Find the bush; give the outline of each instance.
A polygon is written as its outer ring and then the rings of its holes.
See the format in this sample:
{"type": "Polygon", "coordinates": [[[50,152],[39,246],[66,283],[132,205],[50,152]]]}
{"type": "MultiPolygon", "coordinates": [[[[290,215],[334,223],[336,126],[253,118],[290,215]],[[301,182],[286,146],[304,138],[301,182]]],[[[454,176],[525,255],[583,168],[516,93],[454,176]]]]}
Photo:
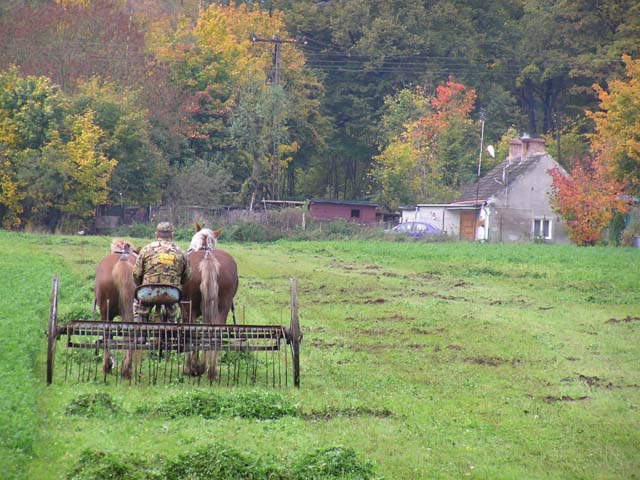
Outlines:
{"type": "Polygon", "coordinates": [[[360,480],[376,479],[372,462],[368,460],[360,460],[354,450],[350,448],[338,447],[333,447],[326,449],[319,449],[312,453],[302,456],[293,466],[293,470],[294,478],[301,480],[322,480],[337,479],[360,480]]]}
{"type": "Polygon", "coordinates": [[[196,390],[179,394],[162,401],[157,405],[143,408],[138,411],[144,413],[162,414],[174,418],[181,416],[200,416],[204,418],[231,417],[252,418],[261,420],[276,419],[285,416],[298,416],[298,409],[279,394],[274,392],[261,392],[257,391],[241,392],[226,396],[220,395],[210,391],[200,391],[196,390]]]}
{"type": "Polygon", "coordinates": [[[145,458],[131,453],[114,453],[89,450],[84,450],[66,477],[69,480],[140,480],[144,479],[157,480],[226,480],[230,479],[257,480],[330,480],[334,479],[353,480],[371,480],[383,478],[375,475],[372,463],[367,460],[360,460],[353,449],[340,447],[327,448],[302,456],[289,468],[282,467],[272,459],[246,454],[219,444],[212,444],[199,447],[168,460],[162,457],[145,458]]]}
{"type": "Polygon", "coordinates": [[[180,455],[175,459],[166,462],[165,471],[165,478],[173,480],[220,480],[241,479],[245,480],[262,479],[283,479],[287,478],[284,473],[279,471],[277,467],[267,464],[259,459],[252,459],[232,449],[219,445],[211,445],[199,448],[192,453],[180,455]]]}
{"type": "MultiPolygon", "coordinates": [[[[90,320],[94,318],[94,314],[93,311],[83,307],[72,306],[67,310],[60,313],[58,317],[58,323],[61,324],[73,321],[79,321],[90,320]]],[[[97,315],[99,318],[99,309],[97,315]]]]}
{"type": "Polygon", "coordinates": [[[65,412],[70,415],[74,415],[92,417],[106,414],[110,415],[116,413],[120,410],[119,406],[115,403],[110,395],[105,393],[96,392],[81,395],[71,401],[67,406],[65,412]]]}
{"type": "Polygon", "coordinates": [[[284,236],[280,231],[260,222],[250,221],[242,221],[225,229],[225,237],[235,241],[244,242],[266,242],[278,240],[284,236]]]}
{"type": "Polygon", "coordinates": [[[633,246],[634,237],[640,236],[640,220],[638,220],[629,224],[622,233],[620,244],[622,246],[633,246]]]}
{"type": "Polygon", "coordinates": [[[67,475],[67,480],[151,480],[155,479],[159,480],[165,478],[161,470],[162,464],[157,460],[152,462],[141,458],[133,454],[121,454],[102,452],[91,450],[85,450],[81,454],[74,467],[67,475]]]}
{"type": "Polygon", "coordinates": [[[156,225],[151,223],[134,223],[129,226],[122,226],[115,230],[115,235],[120,236],[127,236],[137,238],[155,238],[155,229],[156,225]]]}

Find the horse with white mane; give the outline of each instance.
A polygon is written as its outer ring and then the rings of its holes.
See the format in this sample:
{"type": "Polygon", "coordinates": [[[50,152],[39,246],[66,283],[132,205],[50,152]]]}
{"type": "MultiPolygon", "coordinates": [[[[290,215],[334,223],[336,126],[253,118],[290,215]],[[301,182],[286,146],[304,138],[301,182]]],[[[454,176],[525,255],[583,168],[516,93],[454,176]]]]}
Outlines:
{"type": "MultiPolygon", "coordinates": [[[[196,232],[192,238],[187,256],[191,266],[192,274],[190,279],[182,288],[183,300],[191,300],[191,309],[183,308],[183,316],[185,322],[192,323],[201,315],[204,324],[225,324],[229,313],[233,306],[233,299],[237,292],[239,282],[236,262],[230,254],[217,248],[217,240],[224,229],[214,231],[196,224],[196,232]]],[[[204,361],[200,362],[196,355],[195,361],[190,354],[186,356],[184,372],[189,375],[201,375],[208,368],[208,377],[212,382],[217,376],[217,359],[216,352],[207,352],[204,361]]]]}

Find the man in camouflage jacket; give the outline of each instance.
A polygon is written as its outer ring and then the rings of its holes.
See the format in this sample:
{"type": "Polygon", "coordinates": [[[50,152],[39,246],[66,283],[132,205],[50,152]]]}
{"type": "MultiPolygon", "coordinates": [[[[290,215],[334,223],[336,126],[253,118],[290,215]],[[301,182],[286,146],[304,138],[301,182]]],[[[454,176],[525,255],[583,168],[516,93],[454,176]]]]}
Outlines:
{"type": "MultiPolygon", "coordinates": [[[[156,241],[146,246],[141,250],[134,266],[133,277],[136,285],[157,283],[170,285],[180,288],[188,279],[191,275],[189,263],[185,254],[178,246],[173,243],[173,226],[168,222],[162,222],[157,225],[156,232],[156,241]]],[[[134,308],[134,314],[137,321],[148,322],[152,305],[136,301],[134,308]]],[[[170,305],[166,305],[167,321],[175,322],[178,309],[178,303],[170,305]]]]}

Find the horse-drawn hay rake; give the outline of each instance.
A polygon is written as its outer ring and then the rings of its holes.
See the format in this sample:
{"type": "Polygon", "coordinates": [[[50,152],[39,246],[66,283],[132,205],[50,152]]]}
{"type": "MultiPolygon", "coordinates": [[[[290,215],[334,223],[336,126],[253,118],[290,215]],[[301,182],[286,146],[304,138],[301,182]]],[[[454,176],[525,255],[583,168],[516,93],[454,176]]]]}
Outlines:
{"type": "Polygon", "coordinates": [[[261,385],[275,387],[290,386],[289,376],[293,374],[293,386],[300,387],[299,353],[302,336],[299,324],[296,280],[291,278],[291,319],[289,328],[278,325],[215,325],[196,323],[166,323],[108,322],[88,320],[76,320],[58,325],[58,297],[59,281],[56,275],[53,280],[49,321],[46,333],[48,341],[47,360],[47,385],[53,382],[57,342],[63,339],[67,349],[57,358],[64,363],[64,372],[55,377],[68,381],[160,385],[165,384],[220,385],[261,385]],[[204,356],[206,351],[218,353],[215,375],[210,376],[186,367],[193,357],[204,356]],[[120,368],[127,359],[133,363],[133,371],[127,380],[120,375],[120,368]]]}

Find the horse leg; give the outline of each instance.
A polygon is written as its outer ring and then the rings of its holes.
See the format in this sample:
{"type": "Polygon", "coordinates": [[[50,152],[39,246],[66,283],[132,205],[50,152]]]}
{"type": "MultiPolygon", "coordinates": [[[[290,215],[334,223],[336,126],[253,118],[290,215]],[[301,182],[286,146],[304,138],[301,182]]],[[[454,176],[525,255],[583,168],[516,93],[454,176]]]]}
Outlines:
{"type": "MultiPolygon", "coordinates": [[[[199,353],[198,351],[194,352],[185,352],[185,361],[183,369],[183,374],[187,376],[200,376],[204,371],[204,362],[200,362],[199,353]]],[[[191,303],[186,305],[182,305],[182,313],[183,323],[195,323],[196,314],[192,309],[191,303]]]]}
{"type": "Polygon", "coordinates": [[[217,351],[206,351],[206,362],[208,365],[208,377],[211,382],[217,380],[217,351]]]}
{"type": "MultiPolygon", "coordinates": [[[[217,379],[217,361],[218,351],[209,351],[207,352],[208,377],[211,382],[217,379]]],[[[218,325],[222,325],[226,324],[227,318],[233,303],[221,301],[219,304],[219,309],[214,320],[214,324],[218,325]]]]}
{"type": "Polygon", "coordinates": [[[121,376],[127,380],[131,379],[132,356],[132,351],[130,350],[125,351],[125,352],[122,364],[121,372],[121,376]]]}
{"type": "MultiPolygon", "coordinates": [[[[102,338],[105,346],[103,352],[103,361],[102,370],[104,375],[110,374],[113,369],[113,362],[108,345],[110,338],[102,338]]],[[[110,299],[107,298],[105,302],[100,302],[101,322],[107,322],[111,321],[110,310],[110,299]]]]}

